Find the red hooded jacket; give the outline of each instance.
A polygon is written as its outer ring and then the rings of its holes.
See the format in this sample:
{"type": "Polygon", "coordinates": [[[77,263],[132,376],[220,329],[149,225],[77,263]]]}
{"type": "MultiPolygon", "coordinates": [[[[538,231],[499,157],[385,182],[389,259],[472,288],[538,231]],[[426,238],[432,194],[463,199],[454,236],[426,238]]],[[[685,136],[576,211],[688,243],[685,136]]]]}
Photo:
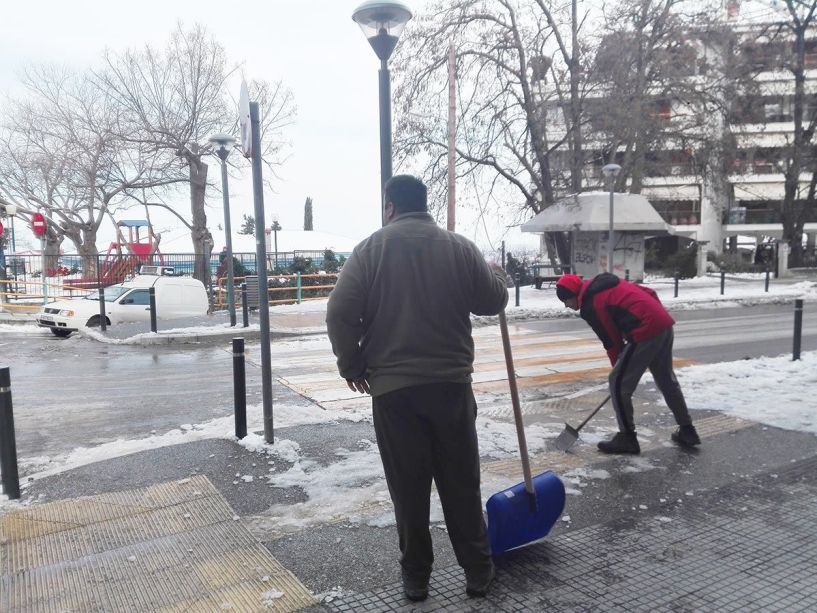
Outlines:
{"type": "Polygon", "coordinates": [[[581,317],[588,322],[603,344],[613,365],[614,365],[626,341],[636,343],[649,340],[675,324],[674,320],[665,309],[654,291],[647,287],[622,280],[610,273],[601,273],[591,280],[582,283],[578,296],[578,302],[581,317]]]}

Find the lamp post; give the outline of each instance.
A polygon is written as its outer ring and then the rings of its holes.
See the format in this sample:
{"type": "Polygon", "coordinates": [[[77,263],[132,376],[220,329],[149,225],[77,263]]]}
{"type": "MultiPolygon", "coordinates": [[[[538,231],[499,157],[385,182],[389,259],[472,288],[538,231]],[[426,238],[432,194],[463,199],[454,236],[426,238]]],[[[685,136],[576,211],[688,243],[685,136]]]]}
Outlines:
{"type": "Polygon", "coordinates": [[[602,173],[610,181],[609,190],[610,199],[609,206],[609,221],[608,244],[607,271],[612,273],[614,268],[613,263],[614,241],[614,195],[615,179],[621,169],[619,165],[611,163],[606,165],[602,168],[602,173]]]}
{"type": "Polygon", "coordinates": [[[4,208],[7,215],[10,219],[10,231],[11,247],[12,253],[16,253],[16,247],[14,227],[14,219],[16,215],[17,211],[17,205],[13,204],[5,204],[4,208]]]}
{"type": "Polygon", "coordinates": [[[236,319],[234,289],[234,273],[230,213],[229,204],[228,177],[226,161],[236,140],[233,136],[222,134],[217,134],[209,137],[209,142],[216,148],[215,152],[221,162],[222,189],[223,195],[224,225],[227,253],[227,291],[228,309],[231,327],[236,326],[236,319]]]}
{"type": "Polygon", "coordinates": [[[383,188],[392,175],[392,135],[390,79],[388,61],[397,43],[405,24],[412,18],[412,13],[405,4],[398,2],[389,2],[367,1],[360,5],[353,13],[352,18],[360,27],[381,62],[379,73],[380,146],[381,170],[380,192],[381,196],[381,222],[383,217],[385,203],[383,199],[383,188]]]}
{"type": "Polygon", "coordinates": [[[278,252],[277,241],[277,231],[282,229],[279,223],[279,217],[277,213],[272,213],[271,217],[272,221],[271,230],[273,231],[274,239],[274,259],[275,267],[278,268],[278,260],[277,256],[278,252]]]}
{"type": "MultiPolygon", "coordinates": [[[[3,233],[4,235],[2,223],[0,221],[0,281],[5,280],[5,255],[3,233]]],[[[0,205],[0,211],[9,214],[8,211],[9,205],[0,205]]],[[[0,283],[0,292],[5,292],[5,286],[0,283]]],[[[0,293],[0,302],[2,299],[2,293],[0,293]]]]}

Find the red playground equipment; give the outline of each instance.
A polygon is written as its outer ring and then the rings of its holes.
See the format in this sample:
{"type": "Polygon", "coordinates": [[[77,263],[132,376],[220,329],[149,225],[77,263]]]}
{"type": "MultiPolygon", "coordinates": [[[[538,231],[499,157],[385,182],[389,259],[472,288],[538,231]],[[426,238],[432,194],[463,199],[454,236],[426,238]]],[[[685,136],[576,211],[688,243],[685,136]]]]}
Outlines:
{"type": "MultiPolygon", "coordinates": [[[[138,270],[139,265],[144,263],[164,265],[164,259],[158,248],[158,243],[153,235],[152,228],[148,221],[142,220],[124,220],[117,223],[119,229],[128,228],[128,242],[112,242],[109,247],[104,259],[99,263],[98,278],[86,278],[65,280],[64,285],[76,288],[89,289],[103,287],[122,282],[138,270]],[[146,228],[147,235],[143,240],[140,236],[140,228],[146,228]]],[[[118,231],[118,235],[122,236],[122,232],[118,231]]]]}

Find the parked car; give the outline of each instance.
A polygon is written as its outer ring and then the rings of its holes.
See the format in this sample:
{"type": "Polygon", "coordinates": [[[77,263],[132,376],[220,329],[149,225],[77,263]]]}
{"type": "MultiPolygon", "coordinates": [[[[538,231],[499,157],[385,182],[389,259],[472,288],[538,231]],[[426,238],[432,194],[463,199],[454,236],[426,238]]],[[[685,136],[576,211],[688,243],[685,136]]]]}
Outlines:
{"type": "MultiPolygon", "coordinates": [[[[165,276],[161,274],[139,274],[131,280],[104,288],[106,324],[111,325],[128,322],[150,322],[150,311],[149,288],[155,288],[157,319],[172,319],[205,315],[208,310],[208,300],[205,288],[200,281],[186,277],[165,276]]],[[[91,327],[100,327],[100,311],[98,292],[94,291],[80,299],[55,301],[44,306],[35,318],[40,327],[49,327],[55,336],[66,337],[84,326],[91,327]]],[[[159,268],[158,273],[164,272],[159,268]]]]}

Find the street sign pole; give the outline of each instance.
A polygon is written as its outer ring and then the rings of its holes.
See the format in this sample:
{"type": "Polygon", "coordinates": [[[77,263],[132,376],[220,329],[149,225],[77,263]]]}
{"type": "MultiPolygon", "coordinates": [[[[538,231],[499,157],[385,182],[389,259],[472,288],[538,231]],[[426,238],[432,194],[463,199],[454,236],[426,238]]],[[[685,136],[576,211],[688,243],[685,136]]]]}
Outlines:
{"type": "MultiPolygon", "coordinates": [[[[259,316],[261,355],[263,417],[265,442],[274,444],[272,387],[271,376],[271,357],[269,311],[268,282],[266,254],[265,227],[260,128],[260,111],[258,102],[248,102],[251,138],[249,155],[251,156],[254,199],[256,254],[256,262],[259,298],[259,316]]],[[[245,83],[242,87],[242,100],[248,100],[245,83]]],[[[247,140],[242,140],[242,148],[247,156],[247,140]]],[[[240,113],[243,119],[245,111],[242,103],[240,113]]],[[[245,139],[245,130],[241,129],[242,139],[245,139]]]]}
{"type": "Polygon", "coordinates": [[[40,238],[41,244],[42,269],[41,273],[42,279],[42,291],[43,305],[47,304],[48,300],[47,274],[46,263],[46,257],[45,250],[47,226],[45,218],[41,213],[37,212],[32,214],[31,221],[31,226],[34,234],[40,238]]]}
{"type": "Polygon", "coordinates": [[[46,265],[45,242],[45,237],[44,233],[41,237],[41,245],[42,267],[42,282],[43,304],[47,304],[48,300],[48,290],[46,265]]]}

